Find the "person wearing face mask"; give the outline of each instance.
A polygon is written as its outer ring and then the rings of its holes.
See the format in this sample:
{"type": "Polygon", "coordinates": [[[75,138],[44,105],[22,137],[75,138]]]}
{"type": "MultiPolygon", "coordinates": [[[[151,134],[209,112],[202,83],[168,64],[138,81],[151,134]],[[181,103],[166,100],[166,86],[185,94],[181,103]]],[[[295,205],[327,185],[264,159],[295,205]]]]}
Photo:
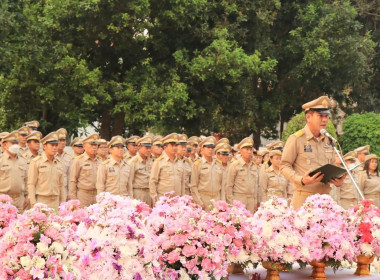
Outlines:
{"type": "Polygon", "coordinates": [[[27,181],[27,163],[26,159],[19,154],[19,148],[18,144],[19,140],[19,131],[13,131],[7,135],[2,139],[5,144],[5,149],[4,153],[0,157],[0,194],[4,194],[8,195],[13,199],[12,204],[18,209],[19,213],[22,213],[29,203],[27,197],[27,191],[26,187],[27,181]]]}
{"type": "Polygon", "coordinates": [[[81,207],[86,207],[92,204],[96,204],[96,198],[97,192],[96,188],[97,174],[98,167],[101,163],[101,160],[97,157],[97,153],[99,136],[98,134],[93,134],[82,140],[85,152],[74,159],[71,166],[69,182],[69,199],[79,199],[81,207]]]}
{"type": "Polygon", "coordinates": [[[146,203],[152,207],[153,203],[149,193],[149,180],[152,166],[153,162],[151,158],[152,142],[152,136],[145,136],[139,139],[138,139],[136,143],[138,148],[137,154],[131,159],[129,163],[130,167],[129,186],[128,192],[129,196],[142,201],[146,203]]]}
{"type": "Polygon", "coordinates": [[[177,133],[171,133],[163,138],[162,140],[164,147],[164,153],[158,158],[153,163],[149,182],[150,194],[153,201],[154,206],[158,198],[164,195],[169,192],[173,192],[172,196],[180,196],[184,194],[184,190],[183,177],[184,171],[182,165],[179,161],[176,155],[177,153],[177,143],[179,138],[177,133]]]}
{"type": "Polygon", "coordinates": [[[60,204],[65,201],[67,196],[66,189],[64,185],[64,166],[57,155],[59,139],[57,132],[51,132],[42,139],[41,140],[44,152],[39,156],[36,157],[31,161],[28,172],[28,193],[31,206],[32,208],[35,203],[43,203],[57,211],[60,204]]]}

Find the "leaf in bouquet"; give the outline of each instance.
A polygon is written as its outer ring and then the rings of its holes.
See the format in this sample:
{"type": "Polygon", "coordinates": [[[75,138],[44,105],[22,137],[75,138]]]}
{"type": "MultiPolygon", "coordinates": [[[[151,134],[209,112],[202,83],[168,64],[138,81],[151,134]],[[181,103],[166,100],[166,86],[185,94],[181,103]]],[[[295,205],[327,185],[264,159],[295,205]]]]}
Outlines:
{"type": "Polygon", "coordinates": [[[41,235],[41,232],[38,231],[34,233],[33,236],[33,240],[32,238],[31,243],[35,244],[33,245],[37,245],[37,243],[39,243],[41,235]]]}

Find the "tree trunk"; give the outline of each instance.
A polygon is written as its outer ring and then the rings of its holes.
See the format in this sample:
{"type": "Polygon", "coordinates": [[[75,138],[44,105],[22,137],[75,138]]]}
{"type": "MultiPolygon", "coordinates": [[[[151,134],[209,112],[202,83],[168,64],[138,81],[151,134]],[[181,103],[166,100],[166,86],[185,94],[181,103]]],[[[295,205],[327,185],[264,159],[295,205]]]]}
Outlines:
{"type": "Polygon", "coordinates": [[[112,136],[119,135],[123,135],[124,131],[124,126],[125,122],[124,120],[125,116],[125,112],[121,112],[116,114],[115,113],[114,119],[112,131],[112,136]]]}
{"type": "Polygon", "coordinates": [[[254,145],[255,149],[259,150],[259,147],[261,143],[261,137],[260,139],[261,133],[261,129],[258,127],[256,127],[256,131],[253,134],[254,145]]]}
{"type": "Polygon", "coordinates": [[[107,110],[102,113],[101,124],[99,132],[100,133],[100,137],[108,141],[111,139],[111,121],[110,112],[107,110]]]}

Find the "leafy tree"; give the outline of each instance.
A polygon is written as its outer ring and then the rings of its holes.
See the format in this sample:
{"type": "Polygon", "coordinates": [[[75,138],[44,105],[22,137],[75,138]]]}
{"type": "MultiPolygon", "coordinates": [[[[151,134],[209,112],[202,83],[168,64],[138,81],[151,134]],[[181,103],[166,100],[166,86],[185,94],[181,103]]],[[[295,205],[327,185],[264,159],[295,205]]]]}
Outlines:
{"type": "Polygon", "coordinates": [[[372,113],[365,113],[363,114],[353,114],[347,117],[347,118],[343,123],[343,134],[340,139],[345,153],[353,150],[361,146],[367,145],[371,145],[370,151],[375,154],[380,155],[380,114],[372,113]]]}
{"type": "MultiPolygon", "coordinates": [[[[301,112],[293,117],[288,123],[286,128],[282,136],[282,141],[286,142],[290,135],[291,135],[301,129],[306,125],[305,112],[301,112]]],[[[336,140],[337,138],[336,130],[331,120],[329,120],[326,129],[336,140]]]]}

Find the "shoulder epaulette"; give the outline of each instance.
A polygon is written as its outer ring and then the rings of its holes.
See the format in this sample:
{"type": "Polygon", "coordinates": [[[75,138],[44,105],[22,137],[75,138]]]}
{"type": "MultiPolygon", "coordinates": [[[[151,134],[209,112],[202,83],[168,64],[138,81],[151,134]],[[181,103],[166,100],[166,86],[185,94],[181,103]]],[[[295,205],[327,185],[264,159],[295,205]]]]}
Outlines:
{"type": "Polygon", "coordinates": [[[236,161],[232,162],[232,165],[235,166],[239,164],[239,161],[238,160],[234,160],[236,161]]]}
{"type": "Polygon", "coordinates": [[[104,163],[104,165],[110,162],[110,160],[108,159],[102,162],[103,165],[104,163]]]}
{"type": "Polygon", "coordinates": [[[199,165],[201,161],[201,159],[197,159],[194,163],[195,166],[199,165]]]}
{"type": "Polygon", "coordinates": [[[160,157],[156,158],[157,161],[162,160],[163,156],[162,158],[162,154],[160,157]]]}
{"type": "Polygon", "coordinates": [[[36,156],[36,157],[32,159],[32,161],[36,161],[42,156],[36,156]]]}
{"type": "Polygon", "coordinates": [[[138,160],[137,156],[135,157],[134,157],[132,161],[136,163],[138,160]]]}
{"type": "Polygon", "coordinates": [[[269,172],[270,171],[270,167],[266,169],[265,172],[269,172]]]}
{"type": "Polygon", "coordinates": [[[187,162],[191,164],[192,162],[193,161],[189,158],[185,159],[187,160],[187,162]]]}
{"type": "Polygon", "coordinates": [[[83,157],[85,155],[83,154],[77,156],[74,158],[78,159],[83,157]]]}
{"type": "Polygon", "coordinates": [[[297,137],[302,137],[300,136],[304,135],[305,132],[304,129],[302,129],[298,131],[295,133],[296,138],[297,137]]]}

